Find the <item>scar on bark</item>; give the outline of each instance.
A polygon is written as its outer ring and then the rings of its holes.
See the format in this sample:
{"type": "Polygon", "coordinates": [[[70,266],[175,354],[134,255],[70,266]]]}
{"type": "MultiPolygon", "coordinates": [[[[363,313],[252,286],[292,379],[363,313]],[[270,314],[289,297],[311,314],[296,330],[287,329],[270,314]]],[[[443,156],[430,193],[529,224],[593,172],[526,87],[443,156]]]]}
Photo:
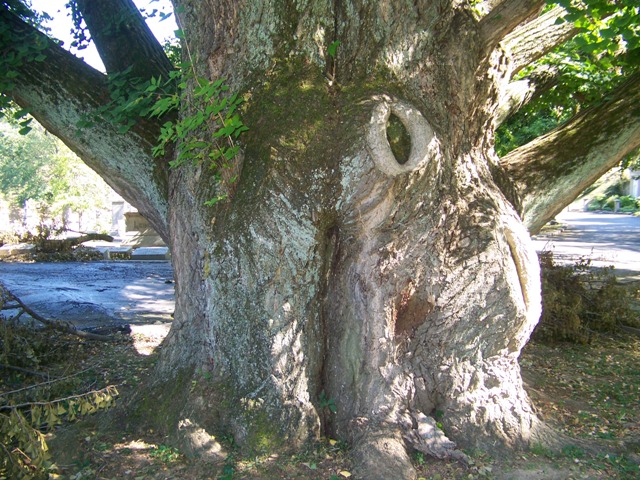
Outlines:
{"type": "Polygon", "coordinates": [[[424,298],[415,291],[415,286],[411,283],[401,292],[395,306],[394,319],[395,326],[394,331],[396,337],[403,335],[410,334],[412,330],[422,324],[427,316],[430,314],[435,304],[427,298],[424,298]]]}
{"type": "Polygon", "coordinates": [[[520,239],[522,235],[527,235],[523,226],[520,235],[513,225],[509,225],[507,220],[505,224],[504,234],[517,274],[523,301],[528,316],[534,316],[539,319],[541,305],[541,296],[539,288],[535,288],[539,281],[539,270],[535,270],[537,264],[537,254],[523,245],[520,239]]]}

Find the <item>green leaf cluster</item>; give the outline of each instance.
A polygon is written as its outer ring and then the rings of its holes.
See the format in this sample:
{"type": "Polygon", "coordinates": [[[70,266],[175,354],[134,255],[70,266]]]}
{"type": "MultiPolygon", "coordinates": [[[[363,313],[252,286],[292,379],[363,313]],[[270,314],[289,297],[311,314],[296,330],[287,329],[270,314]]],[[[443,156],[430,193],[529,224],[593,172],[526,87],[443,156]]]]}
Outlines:
{"type": "Polygon", "coordinates": [[[80,417],[114,406],[118,392],[115,386],[108,386],[102,389],[47,402],[34,402],[15,405],[6,405],[0,408],[0,450],[5,454],[0,457],[0,478],[30,478],[47,477],[46,472],[53,468],[43,432],[63,423],[64,419],[73,421],[80,417]]]}
{"type": "MultiPolygon", "coordinates": [[[[231,94],[228,87],[222,79],[212,81],[196,75],[193,66],[189,61],[178,65],[178,69],[171,72],[168,79],[152,78],[147,81],[132,77],[129,69],[120,73],[109,76],[110,101],[98,110],[96,115],[84,119],[76,125],[80,128],[90,128],[103,119],[117,125],[120,133],[126,133],[142,119],[158,119],[163,120],[157,145],[153,148],[153,155],[160,158],[173,153],[175,157],[168,163],[174,169],[188,163],[206,165],[212,170],[216,181],[221,182],[220,169],[231,167],[231,161],[239,152],[240,146],[237,142],[240,135],[248,129],[241,120],[239,108],[244,100],[237,94],[231,94]]],[[[207,201],[206,205],[213,205],[225,197],[219,195],[207,201]]]]}
{"type": "Polygon", "coordinates": [[[324,390],[320,393],[319,400],[319,407],[322,408],[327,408],[330,412],[335,414],[337,411],[337,407],[334,399],[332,398],[328,398],[324,390]]]}
{"type": "Polygon", "coordinates": [[[551,252],[543,252],[541,256],[542,278],[543,312],[539,323],[534,332],[534,338],[581,343],[588,343],[594,331],[607,332],[614,332],[622,325],[635,325],[637,316],[631,306],[631,297],[629,291],[618,282],[610,267],[602,269],[594,269],[589,260],[581,259],[573,265],[557,265],[551,252]]]}
{"type": "Polygon", "coordinates": [[[568,14],[562,21],[572,22],[582,33],[577,41],[578,46],[587,52],[600,54],[605,53],[615,56],[623,51],[636,63],[640,58],[640,6],[636,0],[556,0],[548,2],[559,4],[567,10],[568,14]]]}
{"type": "MultiPolygon", "coordinates": [[[[169,120],[163,124],[159,143],[154,150],[154,155],[161,156],[165,154],[168,146],[175,144],[179,147],[176,156],[169,164],[175,168],[189,162],[200,164],[207,164],[216,171],[221,168],[229,167],[229,162],[238,154],[239,146],[236,142],[241,133],[249,129],[243,123],[238,112],[243,99],[236,94],[228,94],[229,88],[222,79],[212,81],[195,75],[191,64],[185,63],[180,71],[175,73],[178,89],[176,94],[159,98],[151,108],[150,117],[163,117],[168,113],[181,107],[185,113],[178,121],[169,120]]],[[[154,84],[150,84],[149,89],[155,89],[154,84]]]]}
{"type": "Polygon", "coordinates": [[[637,0],[549,0],[548,4],[564,6],[568,14],[558,22],[572,22],[580,30],[576,36],[521,72],[517,79],[525,78],[533,71],[543,65],[557,72],[556,86],[507,120],[496,133],[496,152],[501,156],[562,124],[578,112],[607,99],[607,95],[632,74],[640,69],[640,7],[637,0]]]}
{"type": "Polygon", "coordinates": [[[13,478],[17,479],[34,478],[39,474],[43,476],[45,471],[51,467],[50,457],[44,435],[39,431],[31,426],[26,417],[19,411],[15,409],[6,414],[0,414],[0,450],[4,450],[4,454],[0,456],[0,478],[13,478]]]}

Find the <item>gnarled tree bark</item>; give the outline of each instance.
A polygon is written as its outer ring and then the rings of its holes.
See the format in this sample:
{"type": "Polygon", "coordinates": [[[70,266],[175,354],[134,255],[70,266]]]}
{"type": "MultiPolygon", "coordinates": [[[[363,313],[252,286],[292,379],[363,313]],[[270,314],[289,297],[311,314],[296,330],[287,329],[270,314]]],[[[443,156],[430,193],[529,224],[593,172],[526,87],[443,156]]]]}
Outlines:
{"type": "MultiPolygon", "coordinates": [[[[413,448],[438,456],[464,457],[453,446],[501,450],[550,440],[548,430],[539,422],[522,384],[517,359],[540,315],[539,266],[526,226],[534,230],[561,202],[539,200],[560,185],[576,195],[587,175],[581,168],[564,168],[592,155],[572,147],[598,115],[585,113],[577,121],[499,161],[493,150],[493,128],[501,97],[512,77],[514,57],[500,44],[509,33],[509,44],[518,46],[517,30],[525,31],[543,2],[485,2],[495,9],[477,21],[466,3],[451,0],[382,2],[358,0],[326,2],[175,0],[188,48],[198,74],[213,80],[224,76],[246,99],[242,118],[250,129],[243,137],[238,182],[228,201],[205,207],[217,184],[207,165],[188,165],[170,171],[150,158],[151,138],[136,131],[115,139],[112,127],[105,125],[92,143],[65,133],[82,112],[103,102],[104,79],[52,46],[45,64],[65,65],[88,80],[78,88],[67,88],[65,71],[38,78],[25,66],[22,81],[11,94],[124,193],[170,241],[176,281],[176,317],[159,362],[153,404],[168,432],[185,424],[230,433],[241,447],[256,450],[295,446],[327,433],[351,441],[362,479],[414,478],[408,451],[413,448]],[[396,158],[387,139],[387,122],[393,115],[403,124],[411,144],[408,158],[396,158]],[[48,84],[58,86],[67,100],[41,90],[48,84]],[[133,141],[130,151],[106,147],[133,141]],[[336,403],[335,415],[325,407],[328,397],[336,403]],[[432,418],[437,414],[444,433],[432,418]]],[[[636,139],[635,94],[605,103],[603,112],[617,112],[625,139],[636,139]]]]}

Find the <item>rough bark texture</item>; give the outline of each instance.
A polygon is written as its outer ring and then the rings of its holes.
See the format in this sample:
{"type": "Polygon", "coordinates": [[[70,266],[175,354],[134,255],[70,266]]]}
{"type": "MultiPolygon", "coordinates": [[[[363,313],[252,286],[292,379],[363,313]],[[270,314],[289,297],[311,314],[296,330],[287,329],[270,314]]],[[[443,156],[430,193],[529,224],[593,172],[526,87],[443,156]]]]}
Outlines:
{"type": "Polygon", "coordinates": [[[487,129],[505,71],[500,65],[500,52],[487,63],[472,15],[445,2],[336,2],[328,4],[241,2],[183,2],[181,19],[191,51],[207,61],[210,76],[224,75],[251,92],[244,118],[248,127],[241,177],[234,198],[211,211],[198,206],[210,193],[204,169],[183,169],[170,176],[173,257],[183,259],[176,267],[177,308],[175,322],[160,363],[160,379],[205,371],[213,379],[189,401],[182,415],[231,432],[238,443],[252,449],[299,444],[323,432],[352,441],[362,478],[411,478],[413,474],[405,444],[441,456],[456,456],[441,431],[430,436],[428,416],[441,411],[444,429],[460,446],[490,449],[525,446],[542,431],[521,384],[517,358],[540,314],[538,261],[518,216],[494,182],[487,166],[497,160],[489,154],[487,129]],[[400,166],[383,135],[390,114],[398,115],[411,135],[412,157],[400,166]],[[332,77],[333,87],[327,80],[327,46],[336,39],[341,41],[332,77]],[[334,416],[319,399],[332,398],[338,409],[334,416]],[[477,74],[484,61],[486,73],[477,74]]]}
{"type": "Polygon", "coordinates": [[[522,25],[504,38],[501,43],[511,56],[511,75],[514,75],[525,67],[543,56],[557,46],[563,43],[574,36],[577,30],[571,22],[558,22],[566,13],[562,7],[555,7],[534,20],[522,25]]]}
{"type": "Polygon", "coordinates": [[[130,68],[132,76],[146,79],[153,75],[166,78],[173,67],[163,50],[144,21],[132,0],[77,0],[77,6],[91,33],[92,38],[108,73],[122,72],[130,68]]]}
{"type": "MultiPolygon", "coordinates": [[[[204,165],[190,165],[169,171],[166,190],[153,169],[147,137],[123,136],[122,142],[136,142],[128,156],[118,150],[112,167],[110,144],[91,151],[92,143],[111,139],[109,126],[89,143],[67,135],[64,140],[124,191],[138,199],[170,240],[176,280],[176,317],[159,362],[154,395],[145,400],[163,426],[208,458],[218,458],[219,450],[204,433],[227,432],[246,450],[265,450],[296,446],[326,433],[352,442],[360,479],[414,478],[408,452],[413,448],[439,457],[466,458],[455,446],[498,451],[548,439],[523,389],[517,359],[540,315],[539,266],[519,209],[532,227],[558,205],[539,203],[528,190],[540,178],[538,198],[561,182],[578,189],[585,172],[564,171],[574,157],[557,155],[593,122],[589,115],[501,163],[492,151],[494,117],[513,70],[513,57],[498,43],[530,17],[543,2],[485,2],[495,8],[477,21],[466,2],[454,0],[351,1],[175,0],[189,53],[200,76],[226,78],[246,99],[242,118],[250,129],[242,138],[242,152],[232,166],[239,176],[228,201],[205,207],[217,187],[213,172],[204,165]],[[396,159],[387,139],[387,122],[393,116],[403,124],[411,143],[409,158],[396,159]],[[327,398],[336,403],[335,415],[327,407],[327,398]],[[332,56],[328,46],[341,42],[332,56]],[[541,152],[547,163],[534,160],[541,152]]],[[[66,101],[53,92],[30,94],[42,86],[28,68],[24,68],[25,86],[12,94],[25,105],[36,104],[34,115],[59,134],[98,99],[103,78],[80,67],[52,47],[51,62],[70,65],[89,82],[80,89],[95,92],[86,98],[66,84],[67,73],[60,70],[40,83],[57,85],[66,101]]],[[[636,98],[608,102],[620,115],[625,138],[635,138],[638,113],[632,106],[636,98]]]]}

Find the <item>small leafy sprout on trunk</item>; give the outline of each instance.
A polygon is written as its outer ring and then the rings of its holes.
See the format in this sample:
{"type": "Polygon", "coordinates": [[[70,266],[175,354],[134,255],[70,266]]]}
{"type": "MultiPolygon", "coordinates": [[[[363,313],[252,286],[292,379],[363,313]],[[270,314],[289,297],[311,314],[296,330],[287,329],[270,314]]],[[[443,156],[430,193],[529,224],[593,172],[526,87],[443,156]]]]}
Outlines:
{"type": "Polygon", "coordinates": [[[327,408],[330,412],[335,414],[337,411],[337,409],[334,398],[327,398],[326,394],[323,389],[319,397],[319,405],[322,409],[327,408]]]}

